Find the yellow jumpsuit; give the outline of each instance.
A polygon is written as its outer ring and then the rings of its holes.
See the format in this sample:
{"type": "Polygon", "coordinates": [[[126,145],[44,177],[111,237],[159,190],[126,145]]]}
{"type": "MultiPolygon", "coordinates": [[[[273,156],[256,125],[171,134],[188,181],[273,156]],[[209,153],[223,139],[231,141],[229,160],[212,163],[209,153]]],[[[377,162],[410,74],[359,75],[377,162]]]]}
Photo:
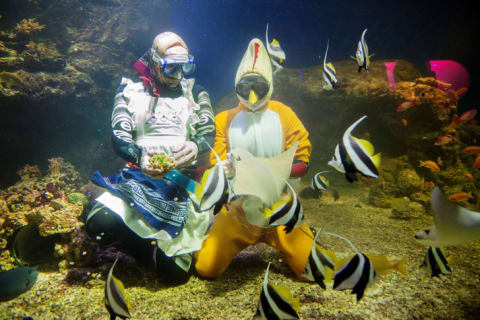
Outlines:
{"type": "MultiPolygon", "coordinates": [[[[234,257],[247,246],[263,242],[282,252],[286,261],[300,280],[305,280],[302,276],[313,242],[313,235],[306,222],[288,234],[284,230],[284,226],[272,227],[261,227],[248,223],[240,202],[232,202],[228,211],[224,206],[216,217],[201,250],[196,253],[196,269],[199,274],[205,277],[217,277],[226,270],[234,257]]],[[[288,107],[277,101],[270,100],[264,111],[252,113],[247,108],[240,104],[235,108],[222,112],[215,117],[216,129],[216,135],[214,149],[222,160],[226,159],[227,152],[237,147],[244,148],[255,156],[264,157],[273,157],[284,151],[298,141],[299,143],[294,159],[308,163],[311,151],[311,146],[306,129],[293,111],[288,107]]],[[[211,163],[215,162],[215,158],[212,154],[211,163]]]]}

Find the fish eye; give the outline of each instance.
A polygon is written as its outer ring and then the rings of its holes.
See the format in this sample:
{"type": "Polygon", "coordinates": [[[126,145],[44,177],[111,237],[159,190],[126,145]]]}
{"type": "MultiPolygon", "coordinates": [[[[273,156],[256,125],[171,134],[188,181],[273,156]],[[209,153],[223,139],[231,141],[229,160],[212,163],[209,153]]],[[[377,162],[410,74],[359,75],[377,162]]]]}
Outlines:
{"type": "Polygon", "coordinates": [[[428,236],[430,232],[430,230],[429,229],[425,229],[424,231],[428,236]]]}

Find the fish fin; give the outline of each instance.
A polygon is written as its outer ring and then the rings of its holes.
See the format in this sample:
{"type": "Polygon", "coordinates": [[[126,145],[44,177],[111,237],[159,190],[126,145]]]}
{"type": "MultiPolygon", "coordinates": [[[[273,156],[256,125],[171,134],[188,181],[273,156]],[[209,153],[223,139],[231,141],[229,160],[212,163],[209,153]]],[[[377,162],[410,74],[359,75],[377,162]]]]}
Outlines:
{"type": "Polygon", "coordinates": [[[208,178],[211,173],[211,169],[207,169],[204,173],[202,177],[201,183],[197,184],[193,192],[194,202],[200,202],[201,200],[202,194],[205,184],[208,179],[208,178]]]}
{"type": "Polygon", "coordinates": [[[357,61],[356,57],[350,56],[350,58],[356,61],[357,61]]]}
{"type": "Polygon", "coordinates": [[[395,263],[395,269],[399,272],[404,275],[407,275],[408,273],[406,268],[406,264],[408,260],[408,258],[406,257],[395,263]]]}
{"type": "Polygon", "coordinates": [[[374,56],[376,54],[374,53],[370,54],[368,57],[370,58],[374,56]]]}
{"type": "Polygon", "coordinates": [[[361,139],[357,138],[352,136],[353,139],[365,148],[365,149],[369,155],[373,155],[374,153],[374,147],[371,142],[367,141],[369,140],[361,139]]]}
{"type": "Polygon", "coordinates": [[[293,298],[293,296],[291,292],[286,286],[282,285],[278,285],[270,284],[277,292],[280,296],[284,298],[295,310],[295,311],[299,311],[299,298],[293,298]]]}
{"type": "Polygon", "coordinates": [[[271,42],[270,44],[272,45],[276,45],[279,46],[280,45],[278,41],[277,39],[276,41],[275,37],[271,42]]]}
{"type": "Polygon", "coordinates": [[[356,173],[350,173],[346,172],[345,175],[348,182],[352,183],[357,180],[358,180],[358,179],[355,174],[356,173]]]}
{"type": "Polygon", "coordinates": [[[381,161],[381,153],[376,153],[378,154],[375,154],[372,158],[374,164],[376,168],[379,168],[381,161]]]}

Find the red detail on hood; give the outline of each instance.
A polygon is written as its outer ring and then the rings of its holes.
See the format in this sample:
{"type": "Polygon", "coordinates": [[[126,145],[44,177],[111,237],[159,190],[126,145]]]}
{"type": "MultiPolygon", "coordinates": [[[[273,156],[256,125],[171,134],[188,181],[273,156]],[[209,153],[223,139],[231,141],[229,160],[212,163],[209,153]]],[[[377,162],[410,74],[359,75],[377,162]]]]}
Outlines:
{"type": "Polygon", "coordinates": [[[254,45],[254,59],[253,68],[255,68],[255,66],[258,56],[259,45],[260,44],[256,43],[254,45]]]}

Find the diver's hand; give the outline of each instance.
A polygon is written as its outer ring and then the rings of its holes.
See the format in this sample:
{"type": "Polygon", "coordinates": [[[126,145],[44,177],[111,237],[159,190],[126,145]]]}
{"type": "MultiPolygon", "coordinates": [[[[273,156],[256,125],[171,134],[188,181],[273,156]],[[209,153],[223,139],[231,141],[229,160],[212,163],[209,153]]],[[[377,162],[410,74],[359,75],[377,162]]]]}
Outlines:
{"type": "Polygon", "coordinates": [[[156,154],[161,152],[161,148],[159,147],[149,147],[147,148],[142,148],[142,153],[140,162],[140,166],[143,173],[148,176],[152,178],[159,178],[165,175],[165,172],[159,169],[155,169],[150,167],[150,158],[156,154]]]}
{"type": "Polygon", "coordinates": [[[198,147],[194,142],[190,141],[186,141],[183,145],[175,146],[171,148],[176,167],[179,168],[191,165],[196,158],[198,153],[198,147]]]}
{"type": "Polygon", "coordinates": [[[231,179],[235,176],[236,172],[235,168],[233,164],[233,162],[230,158],[228,159],[221,162],[221,163],[224,169],[227,179],[231,179]]]}

